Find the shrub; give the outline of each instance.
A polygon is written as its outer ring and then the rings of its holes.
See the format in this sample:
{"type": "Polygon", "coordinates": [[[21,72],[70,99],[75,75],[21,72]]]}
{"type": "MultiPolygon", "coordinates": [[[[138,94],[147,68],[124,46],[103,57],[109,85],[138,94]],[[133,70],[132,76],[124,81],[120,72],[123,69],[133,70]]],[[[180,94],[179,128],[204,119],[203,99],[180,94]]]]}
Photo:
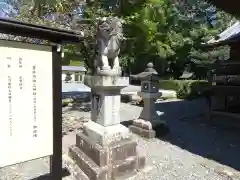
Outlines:
{"type": "Polygon", "coordinates": [[[67,106],[69,104],[73,103],[75,101],[71,98],[65,98],[67,99],[62,99],[62,106],[67,106]]]}
{"type": "Polygon", "coordinates": [[[206,93],[209,87],[209,85],[207,81],[203,80],[161,80],[159,83],[159,85],[160,89],[169,90],[175,90],[177,94],[177,98],[182,99],[192,99],[200,97],[206,96],[206,93]]]}
{"type": "Polygon", "coordinates": [[[171,90],[175,90],[175,92],[178,88],[179,90],[179,84],[178,80],[161,80],[160,79],[159,84],[160,89],[171,90]]]}

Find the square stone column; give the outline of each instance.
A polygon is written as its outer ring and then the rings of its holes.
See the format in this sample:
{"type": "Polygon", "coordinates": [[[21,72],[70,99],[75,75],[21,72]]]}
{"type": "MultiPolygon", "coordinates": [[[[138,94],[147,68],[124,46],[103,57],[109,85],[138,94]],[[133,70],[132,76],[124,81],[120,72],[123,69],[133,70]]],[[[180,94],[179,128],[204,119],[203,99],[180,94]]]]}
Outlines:
{"type": "Polygon", "coordinates": [[[69,155],[76,163],[81,170],[88,176],[90,180],[112,180],[120,177],[123,178],[130,176],[137,172],[137,170],[143,168],[145,164],[145,157],[141,155],[137,152],[137,144],[128,128],[120,124],[120,90],[128,85],[130,79],[114,76],[85,76],[85,82],[92,90],[92,110],[91,117],[92,121],[88,122],[83,125],[83,132],[77,134],[76,139],[76,145],[69,148],[69,155]]]}
{"type": "Polygon", "coordinates": [[[120,90],[116,90],[108,89],[109,88],[103,89],[99,88],[96,90],[92,90],[92,108],[91,117],[92,121],[93,121],[103,126],[109,126],[117,124],[120,124],[120,115],[119,117],[120,111],[120,102],[121,104],[120,90]]]}
{"type": "Polygon", "coordinates": [[[159,116],[156,111],[155,103],[156,99],[160,97],[161,95],[161,93],[154,93],[142,92],[138,92],[138,95],[141,96],[144,102],[144,106],[142,111],[139,117],[139,119],[143,119],[149,121],[151,121],[153,123],[161,123],[164,122],[160,120],[159,116]]]}

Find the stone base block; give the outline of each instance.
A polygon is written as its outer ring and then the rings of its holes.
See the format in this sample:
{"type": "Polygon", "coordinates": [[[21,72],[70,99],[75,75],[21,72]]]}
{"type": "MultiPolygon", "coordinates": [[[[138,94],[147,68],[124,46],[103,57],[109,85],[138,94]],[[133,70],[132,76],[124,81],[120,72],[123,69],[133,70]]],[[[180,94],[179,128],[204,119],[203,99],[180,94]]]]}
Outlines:
{"type": "Polygon", "coordinates": [[[103,146],[99,144],[92,141],[92,137],[90,137],[83,133],[79,133],[76,137],[76,145],[70,147],[69,151],[69,155],[76,163],[81,170],[88,176],[90,180],[113,180],[119,178],[123,178],[127,176],[131,176],[135,174],[138,169],[144,168],[145,164],[145,156],[139,156],[137,152],[137,144],[134,140],[130,139],[122,139],[114,141],[107,145],[103,146]]]}
{"type": "Polygon", "coordinates": [[[135,141],[131,140],[123,140],[113,143],[110,145],[106,147],[107,146],[104,147],[98,144],[94,144],[89,137],[82,133],[80,133],[76,135],[76,147],[78,147],[82,151],[89,157],[91,157],[92,161],[96,164],[101,167],[106,166],[110,163],[127,159],[129,157],[137,156],[137,154],[136,150],[137,144],[135,141]]]}
{"type": "Polygon", "coordinates": [[[105,127],[99,124],[92,121],[89,121],[83,125],[83,130],[85,135],[89,137],[94,144],[98,144],[102,146],[107,146],[113,142],[117,142],[118,141],[127,139],[131,139],[131,133],[129,133],[129,129],[124,126],[120,124],[109,126],[105,127]]]}
{"type": "Polygon", "coordinates": [[[137,119],[135,120],[134,120],[132,125],[130,126],[129,127],[130,131],[139,135],[146,138],[155,138],[156,134],[155,129],[154,131],[154,127],[157,125],[154,123],[150,123],[152,122],[141,119],[137,119]]]}
{"type": "Polygon", "coordinates": [[[131,131],[136,134],[138,135],[146,138],[151,139],[156,137],[156,132],[154,130],[150,129],[144,129],[140,127],[134,126],[136,125],[133,125],[129,126],[130,131],[131,131]]]}
{"type": "Polygon", "coordinates": [[[107,180],[111,177],[108,171],[108,167],[107,166],[103,167],[100,167],[95,164],[90,158],[77,147],[75,146],[73,146],[69,148],[69,155],[74,161],[81,170],[87,175],[90,180],[107,180]]]}
{"type": "Polygon", "coordinates": [[[67,167],[67,169],[70,174],[66,179],[62,178],[65,180],[89,180],[89,179],[86,175],[76,164],[67,154],[64,154],[63,157],[63,164],[66,169],[67,167]]]}
{"type": "Polygon", "coordinates": [[[154,121],[152,122],[141,119],[136,119],[138,120],[134,120],[132,125],[130,126],[129,127],[130,131],[139,135],[143,137],[151,139],[152,138],[156,138],[154,137],[159,136],[166,135],[168,133],[168,129],[166,125],[163,121],[154,121]]]}
{"type": "Polygon", "coordinates": [[[146,160],[144,155],[138,154],[137,159],[138,157],[138,165],[137,169],[139,170],[144,168],[146,163],[146,160]]]}

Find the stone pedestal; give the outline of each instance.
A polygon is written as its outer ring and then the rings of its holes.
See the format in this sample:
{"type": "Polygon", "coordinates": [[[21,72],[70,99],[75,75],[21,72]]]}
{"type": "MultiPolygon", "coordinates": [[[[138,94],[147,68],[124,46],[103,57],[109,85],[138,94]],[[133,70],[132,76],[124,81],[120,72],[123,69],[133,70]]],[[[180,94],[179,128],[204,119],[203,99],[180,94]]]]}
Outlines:
{"type": "Polygon", "coordinates": [[[142,111],[138,119],[134,120],[133,123],[129,128],[131,131],[143,137],[150,138],[154,138],[156,135],[156,131],[157,127],[161,126],[165,124],[165,121],[161,120],[159,115],[158,115],[156,111],[155,102],[158,97],[160,97],[161,93],[157,92],[156,93],[144,92],[139,92],[138,95],[142,97],[144,102],[144,106],[142,111]]]}
{"type": "Polygon", "coordinates": [[[128,128],[120,124],[120,90],[124,87],[128,85],[128,78],[104,76],[95,76],[91,77],[87,76],[85,83],[92,88],[93,97],[92,98],[92,121],[88,122],[83,125],[83,132],[76,135],[76,145],[69,148],[69,155],[76,163],[81,170],[88,176],[90,180],[113,180],[120,177],[123,178],[133,175],[139,169],[143,168],[145,164],[145,158],[137,153],[137,144],[128,128]]]}

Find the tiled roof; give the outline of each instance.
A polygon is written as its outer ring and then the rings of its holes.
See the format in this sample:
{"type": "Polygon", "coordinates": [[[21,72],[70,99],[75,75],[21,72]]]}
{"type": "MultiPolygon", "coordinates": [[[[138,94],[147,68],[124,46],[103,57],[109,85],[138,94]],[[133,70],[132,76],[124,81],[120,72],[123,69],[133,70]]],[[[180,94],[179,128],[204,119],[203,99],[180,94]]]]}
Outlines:
{"type": "Polygon", "coordinates": [[[218,35],[219,38],[217,39],[214,38],[208,41],[207,44],[211,44],[220,42],[231,39],[232,38],[239,35],[240,37],[240,22],[238,21],[231,26],[218,35]]]}

